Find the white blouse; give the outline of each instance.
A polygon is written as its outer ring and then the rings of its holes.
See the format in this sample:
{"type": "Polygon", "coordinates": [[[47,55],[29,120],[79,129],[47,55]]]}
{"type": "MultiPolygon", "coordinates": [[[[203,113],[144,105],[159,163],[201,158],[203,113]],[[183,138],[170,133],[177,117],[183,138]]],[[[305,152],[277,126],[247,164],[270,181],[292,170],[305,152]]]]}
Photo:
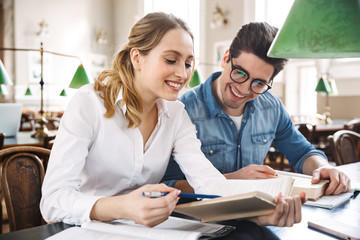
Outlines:
{"type": "Polygon", "coordinates": [[[165,173],[170,155],[172,154],[190,183],[197,193],[207,193],[207,187],[212,180],[225,179],[204,156],[200,149],[200,142],[197,138],[195,128],[187,114],[182,103],[178,101],[166,101],[162,99],[157,100],[158,116],[158,122],[144,148],[142,135],[138,128],[127,128],[128,123],[125,118],[126,106],[120,107],[123,92],[120,92],[116,102],[117,110],[112,118],[104,118],[105,109],[103,101],[94,90],[94,84],[88,84],[80,89],[71,101],[61,120],[60,126],[51,153],[47,170],[42,188],[42,197],[40,206],[43,217],[48,222],[62,221],[71,224],[81,224],[89,219],[90,211],[97,200],[102,197],[125,194],[143,185],[159,183],[165,173]]]}

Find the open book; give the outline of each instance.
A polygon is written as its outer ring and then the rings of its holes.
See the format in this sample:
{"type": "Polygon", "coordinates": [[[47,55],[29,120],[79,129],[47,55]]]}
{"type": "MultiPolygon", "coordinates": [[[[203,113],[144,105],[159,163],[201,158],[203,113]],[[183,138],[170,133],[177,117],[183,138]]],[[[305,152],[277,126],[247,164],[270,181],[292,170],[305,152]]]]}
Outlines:
{"type": "Polygon", "coordinates": [[[219,221],[225,220],[251,217],[265,215],[273,212],[276,205],[275,198],[281,191],[283,195],[292,196],[304,191],[307,195],[308,199],[317,199],[322,196],[329,181],[321,181],[317,184],[311,184],[311,177],[306,175],[283,172],[278,172],[278,177],[270,179],[252,180],[225,180],[213,182],[212,186],[209,186],[210,194],[214,194],[222,196],[218,198],[208,200],[208,199],[200,201],[177,205],[174,211],[180,213],[185,214],[200,219],[204,222],[219,221]]]}
{"type": "Polygon", "coordinates": [[[120,220],[109,222],[104,222],[92,221],[82,224],[81,228],[77,227],[69,228],[46,239],[49,240],[60,240],[67,239],[80,240],[87,239],[85,240],[114,239],[133,239],[140,240],[144,239],[157,240],[163,239],[180,240],[194,240],[204,238],[209,239],[213,237],[218,237],[223,236],[232,231],[235,227],[217,224],[203,223],[196,221],[170,216],[168,220],[152,228],[137,224],[131,221],[124,220],[120,220]]]}

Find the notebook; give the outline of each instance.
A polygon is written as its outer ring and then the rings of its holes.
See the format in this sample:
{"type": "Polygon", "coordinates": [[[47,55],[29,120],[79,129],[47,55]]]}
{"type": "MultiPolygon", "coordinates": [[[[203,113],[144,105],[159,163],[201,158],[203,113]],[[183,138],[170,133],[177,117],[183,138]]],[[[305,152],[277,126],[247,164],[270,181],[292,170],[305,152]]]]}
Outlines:
{"type": "Polygon", "coordinates": [[[308,221],[308,226],[315,229],[319,230],[322,232],[330,234],[342,239],[353,240],[360,240],[360,230],[358,226],[355,226],[356,222],[355,224],[350,222],[350,223],[339,222],[333,218],[328,218],[324,219],[320,219],[308,221]],[[355,225],[350,225],[353,224],[355,225]]]}
{"type": "Polygon", "coordinates": [[[4,133],[6,138],[7,137],[14,137],[18,133],[20,126],[22,111],[22,104],[16,103],[0,103],[0,132],[4,133]]]}

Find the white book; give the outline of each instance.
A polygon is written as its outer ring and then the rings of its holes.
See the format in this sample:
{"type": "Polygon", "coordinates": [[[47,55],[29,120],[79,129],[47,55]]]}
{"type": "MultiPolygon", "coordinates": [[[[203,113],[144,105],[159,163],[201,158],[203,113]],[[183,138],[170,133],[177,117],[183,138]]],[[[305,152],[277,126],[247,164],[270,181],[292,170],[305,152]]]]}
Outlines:
{"type": "MultiPolygon", "coordinates": [[[[177,205],[174,211],[197,218],[204,222],[209,222],[252,217],[270,214],[275,210],[276,204],[275,198],[280,192],[285,196],[293,196],[298,195],[302,192],[305,192],[308,199],[313,200],[318,200],[324,193],[325,189],[329,182],[328,180],[322,180],[316,184],[311,183],[312,177],[307,175],[280,171],[276,171],[278,176],[270,179],[246,180],[237,179],[214,181],[209,187],[209,192],[206,194],[219,195],[221,197],[177,205]]],[[[319,205],[323,202],[318,202],[319,205]]]]}
{"type": "Polygon", "coordinates": [[[120,239],[134,239],[141,240],[145,239],[156,240],[195,240],[201,237],[206,237],[209,239],[213,237],[218,237],[226,235],[234,229],[235,227],[217,224],[203,223],[196,221],[170,216],[169,219],[154,227],[146,227],[127,220],[119,220],[108,222],[90,221],[82,224],[81,228],[79,227],[69,228],[46,239],[49,240],[57,240],[68,239],[77,240],[120,239]]]}

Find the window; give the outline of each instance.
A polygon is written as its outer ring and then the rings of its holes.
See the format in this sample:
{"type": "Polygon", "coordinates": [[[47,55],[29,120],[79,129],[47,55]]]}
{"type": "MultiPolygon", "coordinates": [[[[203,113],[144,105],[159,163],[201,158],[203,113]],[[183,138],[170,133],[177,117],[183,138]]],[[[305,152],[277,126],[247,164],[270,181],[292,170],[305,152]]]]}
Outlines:
{"type": "Polygon", "coordinates": [[[176,0],[144,0],[144,15],[151,12],[159,12],[159,11],[167,13],[171,13],[180,18],[184,20],[189,26],[194,36],[194,50],[195,58],[198,59],[200,54],[199,55],[200,30],[199,32],[200,26],[199,28],[200,20],[199,12],[200,6],[200,0],[184,0],[180,1],[176,0]]]}

